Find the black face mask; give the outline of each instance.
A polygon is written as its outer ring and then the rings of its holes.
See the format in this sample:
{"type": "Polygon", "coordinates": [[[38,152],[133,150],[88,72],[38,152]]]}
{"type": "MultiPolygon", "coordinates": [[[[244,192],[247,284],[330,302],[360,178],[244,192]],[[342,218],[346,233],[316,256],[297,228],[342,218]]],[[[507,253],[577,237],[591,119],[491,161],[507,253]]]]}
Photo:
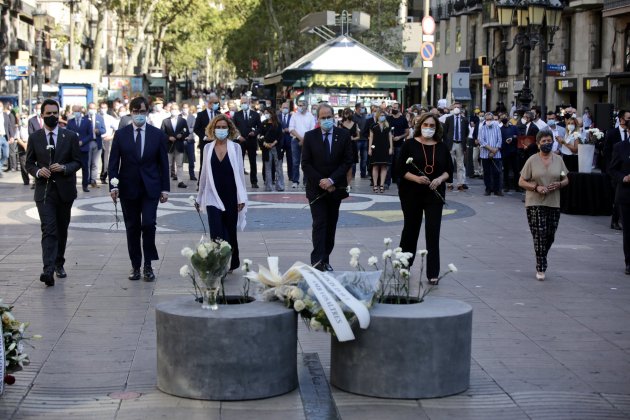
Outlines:
{"type": "Polygon", "coordinates": [[[47,126],[52,129],[54,129],[58,124],[58,120],[59,120],[58,116],[54,115],[50,115],[50,116],[43,117],[43,120],[46,125],[47,126]]]}
{"type": "Polygon", "coordinates": [[[395,109],[390,112],[394,115],[397,115],[399,112],[400,111],[395,109]]]}
{"type": "Polygon", "coordinates": [[[509,120],[506,118],[502,119],[501,122],[502,122],[504,126],[507,125],[509,120]]]}

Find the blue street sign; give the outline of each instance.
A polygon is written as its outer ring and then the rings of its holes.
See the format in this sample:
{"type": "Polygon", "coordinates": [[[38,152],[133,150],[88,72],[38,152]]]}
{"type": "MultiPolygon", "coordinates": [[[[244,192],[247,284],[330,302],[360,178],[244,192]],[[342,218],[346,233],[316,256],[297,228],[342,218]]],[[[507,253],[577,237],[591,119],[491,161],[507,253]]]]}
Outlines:
{"type": "Polygon", "coordinates": [[[567,67],[565,64],[547,64],[546,68],[548,72],[549,71],[555,71],[562,72],[566,71],[567,67]]]}

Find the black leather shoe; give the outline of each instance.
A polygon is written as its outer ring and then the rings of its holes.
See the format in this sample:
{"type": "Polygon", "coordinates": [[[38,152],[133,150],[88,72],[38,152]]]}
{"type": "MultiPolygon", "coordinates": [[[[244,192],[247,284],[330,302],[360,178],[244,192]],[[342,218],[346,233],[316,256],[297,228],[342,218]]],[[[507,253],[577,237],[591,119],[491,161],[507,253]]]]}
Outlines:
{"type": "Polygon", "coordinates": [[[182,182],[179,182],[178,184],[178,188],[187,188],[187,185],[182,182]]]}
{"type": "Polygon", "coordinates": [[[619,223],[611,223],[610,228],[616,230],[622,230],[622,228],[619,223]]]}
{"type": "Polygon", "coordinates": [[[89,192],[91,191],[87,188],[89,187],[84,187],[82,188],[83,192],[89,192]]]}
{"type": "Polygon", "coordinates": [[[465,190],[467,190],[470,188],[466,185],[468,184],[462,184],[462,188],[465,190]]]}
{"type": "Polygon", "coordinates": [[[143,277],[144,281],[146,281],[151,282],[155,280],[155,275],[153,271],[151,266],[145,266],[143,270],[143,277]]]}
{"type": "Polygon", "coordinates": [[[627,265],[625,269],[625,273],[626,275],[630,275],[630,265],[627,265]]]}
{"type": "Polygon", "coordinates": [[[312,265],[312,267],[318,270],[323,272],[326,271],[325,263],[324,263],[320,261],[312,265]]]}
{"type": "Polygon", "coordinates": [[[55,268],[55,273],[58,279],[59,278],[66,278],[67,276],[67,274],[62,266],[55,268]]]}
{"type": "Polygon", "coordinates": [[[494,195],[499,196],[504,196],[503,192],[499,191],[494,193],[496,194],[494,195]]]}
{"type": "Polygon", "coordinates": [[[491,192],[487,190],[486,190],[484,194],[484,196],[490,196],[491,194],[491,192]]]}
{"type": "Polygon", "coordinates": [[[42,273],[40,276],[40,281],[44,283],[45,283],[46,286],[54,286],[55,283],[53,275],[50,273],[42,273]]]}
{"type": "Polygon", "coordinates": [[[260,188],[259,187],[257,183],[252,183],[252,188],[256,189],[260,188]]]}
{"type": "Polygon", "coordinates": [[[138,268],[133,268],[130,272],[129,276],[128,277],[129,280],[139,280],[141,276],[140,269],[138,268]]]}
{"type": "Polygon", "coordinates": [[[197,181],[197,179],[194,175],[190,177],[190,180],[193,181],[197,181]]]}
{"type": "Polygon", "coordinates": [[[324,267],[325,271],[334,271],[334,270],[330,264],[328,263],[324,263],[324,267]]]}

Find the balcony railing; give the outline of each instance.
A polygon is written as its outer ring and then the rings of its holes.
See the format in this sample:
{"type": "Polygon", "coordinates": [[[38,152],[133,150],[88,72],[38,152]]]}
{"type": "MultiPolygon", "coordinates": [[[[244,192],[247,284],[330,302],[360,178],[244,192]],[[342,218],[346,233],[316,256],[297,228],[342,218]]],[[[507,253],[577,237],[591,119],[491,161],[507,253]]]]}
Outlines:
{"type": "Polygon", "coordinates": [[[603,7],[604,11],[617,8],[626,7],[630,6],[630,0],[604,0],[603,3],[603,7]]]}

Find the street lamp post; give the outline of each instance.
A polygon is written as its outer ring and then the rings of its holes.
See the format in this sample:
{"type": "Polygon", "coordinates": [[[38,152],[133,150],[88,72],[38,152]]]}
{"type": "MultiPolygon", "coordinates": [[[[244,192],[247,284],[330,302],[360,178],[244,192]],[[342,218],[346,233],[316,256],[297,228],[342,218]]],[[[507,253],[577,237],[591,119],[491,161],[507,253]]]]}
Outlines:
{"type": "Polygon", "coordinates": [[[40,102],[43,100],[43,94],[42,89],[44,72],[43,71],[43,64],[42,53],[44,37],[44,30],[46,22],[46,12],[38,7],[33,13],[34,26],[36,31],[37,59],[37,76],[38,98],[40,102]]]}
{"type": "Polygon", "coordinates": [[[530,60],[532,51],[541,40],[540,28],[545,24],[547,28],[551,28],[551,41],[546,43],[546,31],[542,37],[542,45],[541,49],[543,64],[542,98],[541,102],[544,113],[546,94],[546,56],[553,46],[553,35],[558,28],[562,7],[558,0],[497,0],[496,5],[499,24],[505,29],[502,48],[504,52],[511,51],[518,45],[524,53],[524,81],[523,86],[516,99],[517,103],[517,112],[521,115],[530,109],[533,96],[530,82],[531,68],[530,60]],[[513,25],[515,14],[517,22],[518,32],[514,37],[512,45],[508,49],[507,29],[513,25]]]}

